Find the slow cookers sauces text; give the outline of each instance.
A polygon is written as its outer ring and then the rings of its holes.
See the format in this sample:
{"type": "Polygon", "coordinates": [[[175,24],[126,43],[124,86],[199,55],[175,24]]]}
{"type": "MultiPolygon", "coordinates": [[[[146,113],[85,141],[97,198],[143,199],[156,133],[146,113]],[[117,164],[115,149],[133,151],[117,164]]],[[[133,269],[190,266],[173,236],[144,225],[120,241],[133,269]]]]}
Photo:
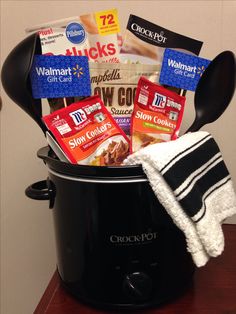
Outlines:
{"type": "Polygon", "coordinates": [[[74,138],[69,141],[69,146],[70,144],[71,149],[73,149],[78,146],[87,141],[87,139],[91,139],[98,136],[99,135],[107,131],[107,130],[112,128],[112,126],[110,122],[108,122],[103,125],[92,130],[88,131],[84,134],[81,135],[81,136],[74,138]]]}

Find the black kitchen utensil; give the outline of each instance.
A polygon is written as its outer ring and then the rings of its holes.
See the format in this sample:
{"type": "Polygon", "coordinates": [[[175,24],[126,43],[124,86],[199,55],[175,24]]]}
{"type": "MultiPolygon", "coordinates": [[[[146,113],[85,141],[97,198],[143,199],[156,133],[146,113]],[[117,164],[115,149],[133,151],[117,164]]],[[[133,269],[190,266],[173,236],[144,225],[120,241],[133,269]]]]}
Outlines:
{"type": "Polygon", "coordinates": [[[42,115],[42,107],[40,99],[33,99],[32,94],[29,75],[33,60],[34,54],[41,54],[41,47],[40,40],[38,34],[32,34],[19,43],[10,53],[6,59],[3,65],[1,73],[1,78],[4,89],[8,95],[11,99],[34,119],[43,131],[45,133],[47,129],[41,119],[42,115]]]}
{"type": "Polygon", "coordinates": [[[234,53],[230,51],[224,51],[215,57],[206,69],[203,74],[198,83],[195,93],[194,101],[195,107],[196,115],[195,119],[193,123],[186,132],[192,132],[197,131],[203,126],[208,123],[213,122],[219,118],[225,110],[229,104],[233,96],[235,90],[236,82],[236,62],[234,53]]]}

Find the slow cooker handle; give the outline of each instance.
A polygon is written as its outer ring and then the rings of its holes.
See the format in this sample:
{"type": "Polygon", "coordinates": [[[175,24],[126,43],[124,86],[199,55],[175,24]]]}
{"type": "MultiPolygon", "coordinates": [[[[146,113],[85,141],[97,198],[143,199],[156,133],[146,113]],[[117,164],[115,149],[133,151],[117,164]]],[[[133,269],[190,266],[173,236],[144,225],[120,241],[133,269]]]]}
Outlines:
{"type": "Polygon", "coordinates": [[[50,181],[48,177],[47,180],[39,181],[34,183],[26,188],[25,192],[26,196],[32,199],[39,200],[49,200],[49,207],[50,209],[53,208],[54,203],[55,199],[55,188],[53,188],[53,185],[51,181],[50,181]]]}

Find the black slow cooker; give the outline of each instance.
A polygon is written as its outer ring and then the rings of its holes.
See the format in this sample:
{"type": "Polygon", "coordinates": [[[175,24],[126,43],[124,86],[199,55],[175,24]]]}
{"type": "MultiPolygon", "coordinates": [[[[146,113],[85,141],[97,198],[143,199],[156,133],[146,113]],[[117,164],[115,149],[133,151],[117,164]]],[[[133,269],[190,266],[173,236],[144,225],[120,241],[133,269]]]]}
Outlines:
{"type": "Polygon", "coordinates": [[[38,157],[43,159],[48,169],[48,179],[33,184],[26,189],[26,195],[32,199],[49,200],[49,206],[52,210],[54,222],[57,250],[57,259],[58,271],[63,285],[70,293],[80,300],[95,306],[107,309],[139,309],[159,305],[176,297],[188,287],[193,277],[194,265],[191,257],[186,248],[185,236],[175,225],[155,196],[143,171],[140,166],[101,167],[76,165],[62,162],[50,155],[50,151],[47,146],[38,151],[38,157]]]}

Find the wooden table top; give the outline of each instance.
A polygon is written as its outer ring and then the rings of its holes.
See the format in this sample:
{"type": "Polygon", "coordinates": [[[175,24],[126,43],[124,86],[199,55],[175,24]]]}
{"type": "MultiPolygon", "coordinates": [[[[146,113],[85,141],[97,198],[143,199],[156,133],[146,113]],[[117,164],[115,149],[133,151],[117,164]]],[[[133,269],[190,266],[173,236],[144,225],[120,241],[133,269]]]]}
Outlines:
{"type": "MultiPolygon", "coordinates": [[[[170,303],[154,309],[150,309],[135,311],[125,311],[131,314],[236,314],[236,225],[224,225],[225,245],[225,249],[221,257],[213,258],[204,267],[197,269],[194,280],[193,286],[183,295],[170,303]]],[[[35,314],[42,314],[44,313],[51,314],[116,314],[125,313],[121,311],[107,311],[95,309],[87,305],[82,304],[66,292],[61,285],[57,272],[55,272],[43,296],[34,313],[35,314]]]]}

